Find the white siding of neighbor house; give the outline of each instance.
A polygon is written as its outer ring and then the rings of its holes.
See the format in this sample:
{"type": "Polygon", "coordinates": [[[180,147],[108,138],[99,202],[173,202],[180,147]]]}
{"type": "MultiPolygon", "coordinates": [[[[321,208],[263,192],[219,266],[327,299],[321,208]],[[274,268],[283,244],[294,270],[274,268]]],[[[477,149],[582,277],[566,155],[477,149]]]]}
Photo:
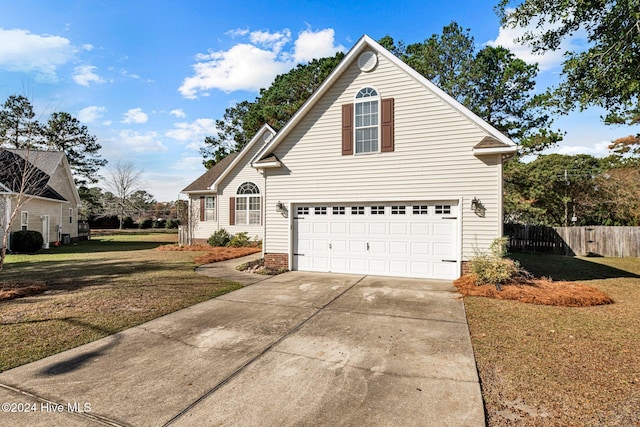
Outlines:
{"type": "MultiPolygon", "coordinates": [[[[35,198],[30,200],[21,207],[11,226],[11,232],[17,231],[21,230],[21,212],[28,212],[28,223],[27,230],[37,231],[43,234],[43,216],[49,215],[49,243],[53,243],[59,240],[58,230],[58,226],[61,226],[61,234],[71,234],[71,237],[77,237],[77,216],[74,215],[76,228],[74,232],[69,225],[68,208],[70,207],[70,203],[58,202],[39,198],[35,198]]],[[[12,199],[12,206],[15,206],[15,201],[12,199]]]]}
{"type": "Polygon", "coordinates": [[[374,71],[366,73],[359,70],[355,61],[276,148],[274,152],[282,162],[283,168],[266,170],[268,190],[266,208],[267,237],[265,244],[265,253],[289,253],[290,237],[289,219],[276,212],[275,205],[279,200],[285,203],[310,202],[422,201],[461,200],[462,260],[473,255],[475,248],[484,249],[501,233],[502,213],[500,208],[502,169],[499,155],[476,157],[471,150],[487,133],[390,61],[379,55],[379,64],[374,71]],[[366,154],[341,156],[341,105],[353,102],[356,93],[365,86],[374,87],[382,98],[395,98],[395,152],[366,154]],[[474,197],[478,198],[487,210],[482,219],[471,211],[470,204],[474,197]]]}
{"type": "Polygon", "coordinates": [[[240,232],[247,232],[249,239],[263,239],[264,229],[264,197],[265,193],[264,176],[250,165],[251,160],[264,145],[262,138],[266,130],[256,137],[259,138],[254,145],[241,155],[240,161],[222,180],[218,185],[216,199],[216,221],[199,221],[200,216],[199,211],[200,207],[199,194],[191,197],[192,208],[194,212],[195,226],[193,237],[199,239],[207,239],[221,227],[233,235],[240,232]],[[257,185],[260,191],[261,205],[261,222],[257,225],[230,225],[230,197],[235,197],[238,189],[244,182],[251,182],[257,185]]]}

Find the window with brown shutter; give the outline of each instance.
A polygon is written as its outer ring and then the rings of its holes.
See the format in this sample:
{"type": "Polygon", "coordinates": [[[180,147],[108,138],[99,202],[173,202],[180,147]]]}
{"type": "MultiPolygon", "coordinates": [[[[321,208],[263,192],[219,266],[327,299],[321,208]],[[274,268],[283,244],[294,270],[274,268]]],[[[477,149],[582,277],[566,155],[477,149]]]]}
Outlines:
{"type": "Polygon", "coordinates": [[[353,155],[353,128],[354,124],[353,111],[354,107],[353,104],[346,104],[342,106],[342,155],[353,155]]]}
{"type": "Polygon", "coordinates": [[[394,152],[394,98],[389,98],[387,99],[381,99],[381,152],[394,152]]]}
{"type": "Polygon", "coordinates": [[[200,198],[200,205],[199,218],[201,222],[205,220],[205,198],[206,197],[202,196],[200,198]]]}

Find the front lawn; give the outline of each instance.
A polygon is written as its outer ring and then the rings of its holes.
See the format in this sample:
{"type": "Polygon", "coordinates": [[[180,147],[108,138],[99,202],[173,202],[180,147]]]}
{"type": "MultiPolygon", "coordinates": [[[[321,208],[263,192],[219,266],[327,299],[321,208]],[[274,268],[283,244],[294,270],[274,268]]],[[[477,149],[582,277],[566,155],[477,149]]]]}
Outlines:
{"type": "Polygon", "coordinates": [[[576,258],[542,255],[512,254],[525,268],[539,277],[544,276],[559,280],[577,282],[594,287],[604,292],[614,300],[614,304],[579,308],[553,307],[479,297],[465,297],[465,305],[483,393],[489,426],[623,426],[640,425],[640,306],[640,258],[576,258]]]}
{"type": "Polygon", "coordinates": [[[106,336],[163,315],[234,290],[241,286],[232,282],[196,274],[194,258],[205,252],[157,250],[159,246],[177,242],[176,234],[146,234],[105,236],[75,245],[66,245],[35,255],[8,255],[4,271],[0,272],[0,290],[12,288],[18,283],[24,286],[29,284],[44,285],[47,289],[44,293],[0,302],[0,372],[106,336]]]}

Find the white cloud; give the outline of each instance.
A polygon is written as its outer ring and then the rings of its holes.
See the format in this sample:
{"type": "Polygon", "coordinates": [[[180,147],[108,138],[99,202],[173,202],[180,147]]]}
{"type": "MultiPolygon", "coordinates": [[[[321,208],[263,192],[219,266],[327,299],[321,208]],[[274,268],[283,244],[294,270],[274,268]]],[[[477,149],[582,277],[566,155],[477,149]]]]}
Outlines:
{"type": "Polygon", "coordinates": [[[182,118],[186,117],[186,113],[181,109],[176,109],[172,110],[168,113],[178,118],[182,118]]]}
{"type": "Polygon", "coordinates": [[[90,65],[82,65],[74,68],[74,73],[73,78],[76,83],[80,85],[88,87],[93,83],[98,83],[98,84],[106,82],[99,75],[94,72],[97,70],[97,67],[90,65]]]}
{"type": "Polygon", "coordinates": [[[238,90],[256,91],[271,84],[276,75],[286,72],[298,63],[335,54],[338,51],[345,49],[341,46],[335,46],[334,29],[326,29],[317,31],[305,30],[299,34],[291,51],[286,51],[284,47],[291,44],[291,30],[285,29],[278,32],[236,30],[226,33],[234,37],[248,37],[248,43],[239,43],[224,51],[215,51],[196,55],[196,64],[193,65],[195,75],[185,78],[178,91],[185,97],[191,99],[208,95],[207,91],[217,89],[228,93],[238,90]]]}
{"type": "Polygon", "coordinates": [[[555,153],[559,154],[568,155],[587,154],[596,157],[606,157],[612,153],[608,147],[611,143],[611,141],[604,141],[604,140],[593,144],[592,146],[578,145],[562,145],[550,149],[545,151],[544,154],[548,154],[555,153]]]}
{"type": "Polygon", "coordinates": [[[35,35],[26,30],[18,29],[6,30],[0,27],[0,68],[14,72],[34,73],[36,78],[41,81],[53,81],[57,79],[56,71],[58,67],[67,63],[74,58],[77,50],[67,38],[47,35],[35,35]]]}
{"type": "Polygon", "coordinates": [[[296,62],[306,62],[318,58],[332,56],[339,51],[343,51],[346,49],[342,46],[335,46],[335,31],[332,28],[321,30],[315,32],[311,30],[306,30],[300,33],[295,43],[294,58],[296,62]]]}
{"type": "Polygon", "coordinates": [[[174,123],[174,129],[166,132],[165,136],[172,138],[185,143],[188,143],[187,148],[194,150],[198,150],[202,146],[206,136],[212,136],[217,134],[217,130],[215,126],[215,120],[206,118],[200,118],[190,123],[186,122],[174,123]]]}
{"type": "Polygon", "coordinates": [[[135,108],[129,110],[124,114],[123,123],[146,123],[148,120],[148,115],[143,112],[141,108],[135,108]]]}
{"type": "Polygon", "coordinates": [[[157,133],[158,132],[137,132],[127,129],[119,131],[117,145],[124,146],[127,150],[139,153],[160,152],[164,152],[168,151],[167,147],[161,142],[157,133]]]}
{"type": "Polygon", "coordinates": [[[100,106],[90,106],[80,110],[78,113],[78,119],[85,123],[93,123],[99,120],[103,115],[106,111],[106,107],[100,106]]]}
{"type": "MultiPolygon", "coordinates": [[[[514,28],[500,27],[498,37],[494,40],[489,40],[486,44],[493,47],[501,46],[507,48],[519,58],[530,64],[538,63],[539,69],[544,71],[559,67],[563,61],[565,52],[582,49],[586,43],[586,31],[580,30],[571,36],[564,39],[556,51],[547,51],[542,54],[538,53],[533,53],[532,49],[529,45],[519,43],[516,40],[528,32],[539,33],[543,32],[545,28],[536,28],[536,24],[533,23],[526,27],[518,27],[514,28]]],[[[550,25],[546,28],[552,28],[550,25]]]]}

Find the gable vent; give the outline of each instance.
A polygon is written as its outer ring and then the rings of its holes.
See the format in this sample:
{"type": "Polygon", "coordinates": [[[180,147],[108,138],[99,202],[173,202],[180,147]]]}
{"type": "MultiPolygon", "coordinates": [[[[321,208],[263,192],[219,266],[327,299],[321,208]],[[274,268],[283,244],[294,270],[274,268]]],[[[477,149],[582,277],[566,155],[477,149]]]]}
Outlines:
{"type": "Polygon", "coordinates": [[[358,66],[361,71],[366,72],[372,71],[376,66],[378,61],[375,52],[371,51],[365,51],[359,56],[358,61],[358,66]]]}

